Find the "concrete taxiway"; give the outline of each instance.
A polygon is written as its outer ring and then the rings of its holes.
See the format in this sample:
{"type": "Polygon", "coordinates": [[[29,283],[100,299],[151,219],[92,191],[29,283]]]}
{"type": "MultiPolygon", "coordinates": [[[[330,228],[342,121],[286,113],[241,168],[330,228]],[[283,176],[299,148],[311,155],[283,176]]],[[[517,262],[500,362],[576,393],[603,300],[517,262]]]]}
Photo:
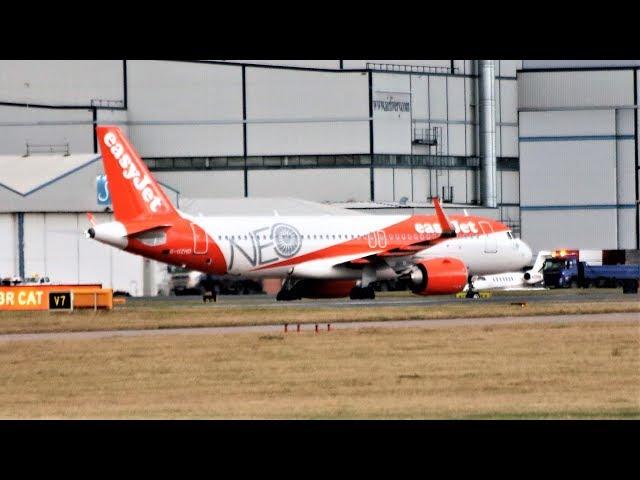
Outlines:
{"type": "Polygon", "coordinates": [[[339,308],[375,308],[387,306],[459,305],[463,302],[499,303],[524,302],[571,302],[575,303],[592,302],[640,302],[640,296],[633,294],[623,294],[621,289],[590,289],[586,290],[569,289],[565,290],[541,291],[524,292],[520,291],[499,292],[493,293],[492,298],[478,299],[459,299],[454,296],[420,296],[409,294],[385,293],[379,294],[375,300],[325,299],[306,299],[294,301],[276,301],[273,296],[263,295],[230,295],[218,296],[218,302],[203,304],[201,296],[143,297],[134,297],[126,300],[133,306],[138,303],[151,302],[172,302],[187,303],[191,306],[201,305],[206,308],[252,307],[267,308],[316,307],[339,308]]]}

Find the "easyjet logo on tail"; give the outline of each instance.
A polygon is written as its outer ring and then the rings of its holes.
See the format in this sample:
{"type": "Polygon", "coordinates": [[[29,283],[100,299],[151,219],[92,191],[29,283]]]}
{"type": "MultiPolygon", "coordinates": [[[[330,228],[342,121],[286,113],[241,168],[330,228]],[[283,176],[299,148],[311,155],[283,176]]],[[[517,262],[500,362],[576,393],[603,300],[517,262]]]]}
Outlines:
{"type": "Polygon", "coordinates": [[[104,137],[104,142],[109,149],[111,153],[118,162],[122,170],[123,177],[132,182],[134,186],[141,194],[143,200],[148,204],[151,211],[155,213],[162,205],[162,199],[153,191],[151,180],[146,173],[142,178],[140,172],[131,158],[129,154],[125,152],[123,145],[119,143],[115,134],[111,132],[107,132],[104,137]]]}

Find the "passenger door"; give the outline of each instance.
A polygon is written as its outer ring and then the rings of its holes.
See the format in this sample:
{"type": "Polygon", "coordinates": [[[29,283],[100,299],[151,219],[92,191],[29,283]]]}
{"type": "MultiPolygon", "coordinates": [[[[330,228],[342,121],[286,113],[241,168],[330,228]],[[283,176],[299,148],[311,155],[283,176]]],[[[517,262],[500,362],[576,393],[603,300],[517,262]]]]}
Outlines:
{"type": "Polygon", "coordinates": [[[193,239],[194,241],[193,254],[204,255],[208,252],[208,237],[205,231],[199,225],[192,223],[191,228],[193,232],[193,239]]]}

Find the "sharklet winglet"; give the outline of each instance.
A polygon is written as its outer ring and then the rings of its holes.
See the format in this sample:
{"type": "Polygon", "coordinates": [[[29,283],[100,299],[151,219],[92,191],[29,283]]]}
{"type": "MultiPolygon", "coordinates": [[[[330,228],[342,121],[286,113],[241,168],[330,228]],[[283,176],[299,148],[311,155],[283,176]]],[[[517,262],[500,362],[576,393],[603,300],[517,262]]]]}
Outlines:
{"type": "Polygon", "coordinates": [[[456,235],[455,229],[448,219],[442,208],[438,197],[433,197],[433,202],[436,213],[437,218],[442,230],[442,237],[455,237],[456,235]]]}

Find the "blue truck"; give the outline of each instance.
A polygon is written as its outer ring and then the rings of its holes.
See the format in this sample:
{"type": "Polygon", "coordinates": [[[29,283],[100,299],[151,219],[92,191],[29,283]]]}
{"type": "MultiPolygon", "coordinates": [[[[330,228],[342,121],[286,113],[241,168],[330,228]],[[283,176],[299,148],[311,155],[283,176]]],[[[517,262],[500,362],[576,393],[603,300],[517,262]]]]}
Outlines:
{"type": "Polygon", "coordinates": [[[587,288],[591,286],[614,288],[622,287],[624,293],[637,293],[640,280],[640,265],[590,265],[583,261],[579,261],[577,256],[565,256],[561,257],[553,257],[546,260],[543,269],[544,286],[555,288],[561,288],[578,287],[587,288]]]}

